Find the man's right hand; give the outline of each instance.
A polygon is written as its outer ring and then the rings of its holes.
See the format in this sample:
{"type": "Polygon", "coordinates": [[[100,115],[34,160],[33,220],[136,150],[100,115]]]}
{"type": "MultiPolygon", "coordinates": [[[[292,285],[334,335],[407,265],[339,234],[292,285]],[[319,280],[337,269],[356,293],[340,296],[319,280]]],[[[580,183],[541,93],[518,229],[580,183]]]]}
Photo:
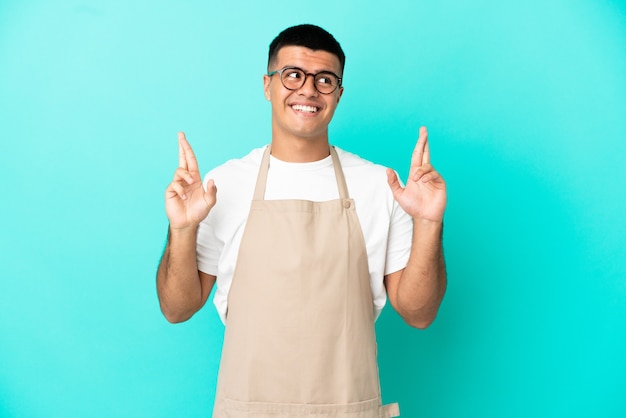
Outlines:
{"type": "Polygon", "coordinates": [[[178,132],[179,152],[179,166],[175,173],[172,181],[168,186],[165,193],[165,200],[166,212],[169,219],[171,229],[177,229],[196,228],[207,215],[216,202],[216,196],[217,190],[213,180],[208,180],[206,192],[203,187],[196,157],[183,132],[178,132]]]}

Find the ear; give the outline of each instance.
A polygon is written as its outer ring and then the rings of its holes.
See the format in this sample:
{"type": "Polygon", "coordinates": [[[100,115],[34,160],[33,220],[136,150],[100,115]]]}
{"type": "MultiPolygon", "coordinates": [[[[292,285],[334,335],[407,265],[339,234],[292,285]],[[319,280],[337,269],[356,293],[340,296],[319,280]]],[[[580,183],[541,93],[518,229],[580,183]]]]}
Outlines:
{"type": "Polygon", "coordinates": [[[271,77],[264,75],[263,78],[264,90],[264,94],[267,100],[270,101],[271,101],[270,87],[271,81],[271,77]]]}
{"type": "Polygon", "coordinates": [[[342,96],[344,89],[344,88],[345,87],[341,86],[338,91],[337,101],[337,105],[338,104],[342,96]]]}

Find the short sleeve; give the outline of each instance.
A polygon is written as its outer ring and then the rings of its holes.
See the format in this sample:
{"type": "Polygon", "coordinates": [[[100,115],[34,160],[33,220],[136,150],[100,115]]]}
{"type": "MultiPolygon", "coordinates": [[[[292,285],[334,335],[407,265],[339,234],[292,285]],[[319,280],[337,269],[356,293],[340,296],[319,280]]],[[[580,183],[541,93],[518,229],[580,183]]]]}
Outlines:
{"type": "Polygon", "coordinates": [[[408,262],[412,244],[413,226],[413,220],[398,204],[394,199],[390,222],[387,250],[384,274],[390,274],[405,268],[408,262]]]}
{"type": "MultiPolygon", "coordinates": [[[[213,227],[211,223],[212,218],[211,213],[200,224],[198,228],[196,246],[197,262],[198,270],[210,275],[217,276],[219,258],[223,248],[223,243],[220,242],[216,235],[213,227]]],[[[206,182],[209,177],[210,172],[205,178],[205,188],[206,186],[206,182]]]]}

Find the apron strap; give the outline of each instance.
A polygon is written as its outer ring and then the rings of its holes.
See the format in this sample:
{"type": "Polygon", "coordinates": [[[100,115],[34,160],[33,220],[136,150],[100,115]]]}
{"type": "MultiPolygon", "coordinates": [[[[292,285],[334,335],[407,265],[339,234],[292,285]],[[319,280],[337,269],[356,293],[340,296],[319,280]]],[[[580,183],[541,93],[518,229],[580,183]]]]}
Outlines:
{"type": "Polygon", "coordinates": [[[398,403],[391,403],[393,404],[388,404],[381,407],[382,411],[381,417],[384,418],[400,417],[399,407],[398,403]]]}
{"type": "MultiPolygon", "coordinates": [[[[254,193],[253,200],[264,200],[268,174],[271,148],[271,144],[266,147],[263,155],[260,166],[254,193]]],[[[330,154],[332,159],[339,195],[342,200],[349,199],[349,194],[342,167],[334,146],[330,146],[330,154]]]]}
{"type": "Polygon", "coordinates": [[[337,154],[334,146],[330,146],[330,152],[333,162],[334,169],[339,193],[339,195],[342,200],[349,199],[349,195],[347,186],[341,164],[337,154]]]}
{"type": "Polygon", "coordinates": [[[271,147],[271,144],[266,147],[263,155],[260,166],[254,193],[253,200],[264,200],[268,172],[271,147]]]}

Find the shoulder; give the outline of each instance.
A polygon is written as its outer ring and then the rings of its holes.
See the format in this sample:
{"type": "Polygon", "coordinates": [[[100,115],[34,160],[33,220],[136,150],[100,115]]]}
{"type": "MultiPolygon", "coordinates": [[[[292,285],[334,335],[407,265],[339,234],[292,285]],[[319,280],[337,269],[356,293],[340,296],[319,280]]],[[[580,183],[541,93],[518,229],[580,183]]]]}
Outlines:
{"type": "Polygon", "coordinates": [[[386,167],[363,158],[350,152],[335,147],[345,176],[350,195],[354,198],[357,203],[357,207],[380,214],[381,211],[391,214],[394,209],[395,201],[387,180],[386,167]],[[361,202],[368,202],[365,206],[361,202]]]}
{"type": "Polygon", "coordinates": [[[342,168],[346,176],[346,182],[355,181],[363,184],[363,182],[378,186],[387,184],[387,178],[386,173],[387,167],[381,165],[365,159],[351,152],[335,147],[341,163],[342,168]]]}
{"type": "Polygon", "coordinates": [[[211,170],[205,175],[204,180],[205,185],[209,179],[213,179],[218,187],[220,182],[224,182],[230,184],[249,181],[252,173],[255,179],[262,157],[263,153],[266,147],[260,147],[252,150],[242,158],[234,159],[229,160],[211,170]]]}
{"type": "Polygon", "coordinates": [[[335,147],[335,151],[336,150],[341,162],[342,168],[347,169],[356,170],[360,170],[377,173],[385,172],[386,167],[365,159],[356,154],[337,147],[335,147]]]}
{"type": "Polygon", "coordinates": [[[209,179],[213,179],[217,190],[217,199],[215,207],[210,212],[209,218],[219,218],[223,216],[228,216],[240,210],[246,210],[252,198],[260,164],[265,147],[254,149],[244,157],[227,161],[211,170],[204,176],[204,184],[205,188],[209,179]]]}

